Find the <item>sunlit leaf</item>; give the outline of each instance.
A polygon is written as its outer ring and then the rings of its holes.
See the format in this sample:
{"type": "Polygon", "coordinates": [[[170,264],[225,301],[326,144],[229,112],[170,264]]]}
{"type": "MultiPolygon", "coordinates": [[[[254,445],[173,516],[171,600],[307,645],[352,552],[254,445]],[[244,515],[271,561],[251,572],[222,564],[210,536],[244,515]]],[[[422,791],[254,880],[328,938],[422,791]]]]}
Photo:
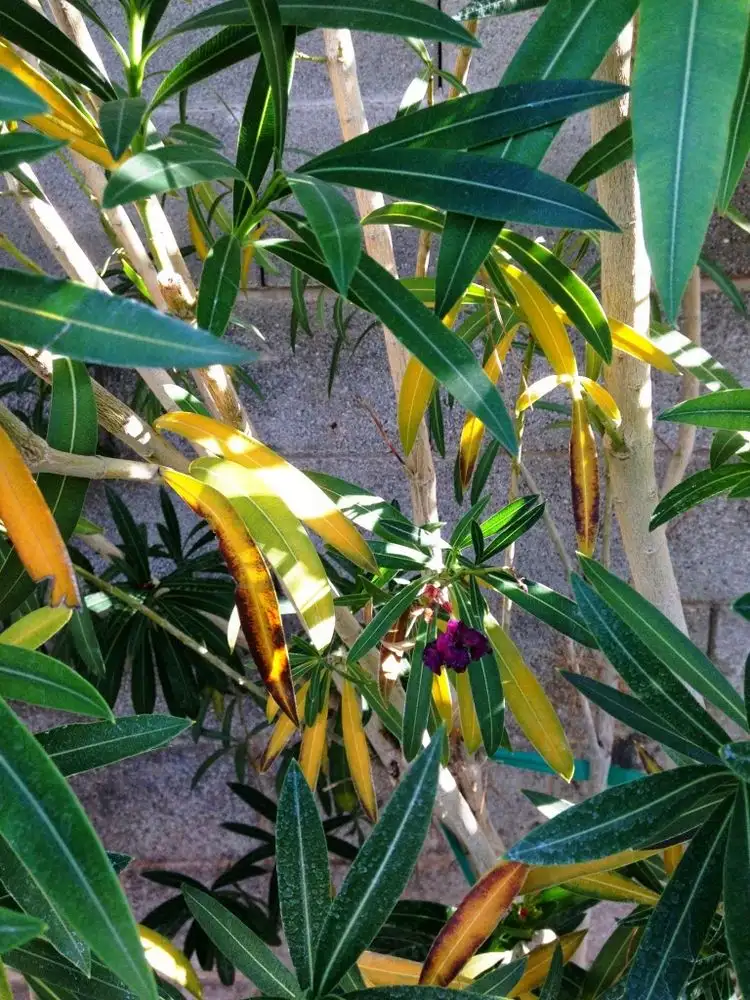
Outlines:
{"type": "Polygon", "coordinates": [[[570,444],[570,466],[572,505],[579,551],[590,557],[595,548],[599,522],[599,476],[596,440],[591,426],[584,400],[578,394],[573,396],[570,444]]]}
{"type": "Polygon", "coordinates": [[[205,146],[170,145],[156,148],[138,154],[129,159],[112,174],[105,189],[102,200],[102,208],[112,208],[155,194],[176,190],[206,181],[222,179],[240,179],[241,175],[231,162],[219,153],[205,146]]]}
{"type": "Polygon", "coordinates": [[[130,146],[140,127],[147,103],[143,97],[128,97],[106,102],[99,109],[99,120],[101,131],[114,160],[118,160],[130,146]]]}
{"type": "Polygon", "coordinates": [[[199,1000],[202,1000],[203,991],[199,980],[187,957],[167,938],[150,928],[139,924],[139,935],[147,962],[154,971],[182,987],[199,1000]]]}
{"type": "Polygon", "coordinates": [[[344,747],[351,777],[364,811],[372,823],[377,822],[377,800],[373,783],[368,744],[362,722],[362,713],[360,699],[355,686],[349,681],[344,681],[341,698],[341,713],[344,747]]]}
{"type": "Polygon", "coordinates": [[[10,645],[32,650],[37,649],[55,635],[69,622],[72,613],[70,609],[62,607],[60,608],[42,607],[30,612],[10,625],[0,633],[0,645],[10,645]]]}

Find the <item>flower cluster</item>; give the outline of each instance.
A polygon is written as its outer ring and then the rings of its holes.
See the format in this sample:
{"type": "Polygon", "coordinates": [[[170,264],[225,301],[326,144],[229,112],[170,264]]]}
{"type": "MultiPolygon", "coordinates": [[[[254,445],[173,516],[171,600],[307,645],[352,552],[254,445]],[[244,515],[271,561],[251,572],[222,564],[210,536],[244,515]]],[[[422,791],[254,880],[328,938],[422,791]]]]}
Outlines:
{"type": "Polygon", "coordinates": [[[435,674],[439,674],[442,667],[446,666],[463,673],[471,661],[478,660],[489,653],[491,649],[489,641],[483,633],[468,626],[461,621],[453,619],[447,623],[446,631],[441,633],[436,640],[426,646],[423,656],[423,664],[435,674]]]}

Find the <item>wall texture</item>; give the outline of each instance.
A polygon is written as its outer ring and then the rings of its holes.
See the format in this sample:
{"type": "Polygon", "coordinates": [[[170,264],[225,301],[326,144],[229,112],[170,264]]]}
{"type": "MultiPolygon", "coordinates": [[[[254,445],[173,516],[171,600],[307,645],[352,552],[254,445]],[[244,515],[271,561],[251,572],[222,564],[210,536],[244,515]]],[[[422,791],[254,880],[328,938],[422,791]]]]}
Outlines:
{"type": "MultiPolygon", "coordinates": [[[[287,275],[256,272],[253,287],[242,304],[242,312],[261,334],[269,358],[252,369],[264,397],[246,396],[259,436],[302,467],[330,471],[408,506],[408,492],[398,462],[391,456],[367,409],[375,411],[395,441],[393,393],[378,332],[373,330],[352,357],[356,323],[330,398],[325,389],[335,332],[328,313],[309,342],[302,333],[296,354],[290,349],[287,275]]],[[[226,788],[232,766],[218,765],[192,793],[190,778],[211,749],[184,738],[166,751],[75,780],[75,785],[109,849],[130,852],[137,860],[125,878],[139,915],[166,895],[137,874],[149,867],[174,867],[206,882],[245,849],[243,839],[220,829],[226,820],[258,821],[226,788]]],[[[736,681],[750,645],[750,627],[730,611],[730,602],[749,587],[745,554],[748,535],[748,504],[717,501],[682,518],[669,529],[671,546],[693,636],[736,681]]],[[[365,35],[355,38],[361,81],[371,124],[391,118],[421,64],[402,42],[365,35]]],[[[339,141],[324,64],[300,59],[293,86],[288,158],[292,164],[339,141]]],[[[566,436],[539,412],[531,417],[525,457],[572,551],[573,529],[569,512],[566,436]]],[[[553,632],[520,612],[514,616],[514,633],[526,656],[562,709],[579,756],[587,753],[576,701],[556,672],[565,661],[565,648],[553,632]]],[[[189,97],[190,120],[220,137],[231,156],[252,67],[246,61],[196,89],[189,97]]],[[[518,791],[525,786],[568,794],[562,783],[494,765],[490,774],[489,809],[504,838],[510,842],[535,821],[534,812],[518,791]]],[[[718,293],[705,295],[705,346],[743,381],[750,379],[747,324],[718,293]]],[[[94,211],[83,199],[75,179],[53,161],[40,166],[39,175],[86,250],[102,263],[108,251],[94,211]]],[[[473,89],[494,86],[534,16],[520,15],[482,23],[482,43],[470,75],[473,89]]],[[[462,879],[438,834],[434,831],[412,888],[423,895],[458,900],[463,890],[462,879]]],[[[564,573],[541,524],[519,544],[518,568],[549,585],[565,589],[564,573]]],[[[734,275],[750,273],[750,238],[723,221],[711,228],[706,252],[734,275]]],[[[568,124],[549,157],[546,169],[563,176],[587,145],[588,125],[583,116],[568,124]]],[[[450,524],[459,516],[452,491],[452,462],[463,416],[447,415],[448,460],[438,460],[441,517],[450,524]]],[[[18,245],[54,271],[20,213],[7,201],[1,226],[18,245]]],[[[159,514],[154,490],[130,485],[122,491],[137,518],[151,524],[159,514]]],[[[151,70],[158,73],[200,40],[194,33],[175,40],[154,58],[151,70]]],[[[172,0],[165,22],[169,27],[209,4],[209,0],[172,0]]],[[[655,373],[656,410],[675,402],[679,387],[676,380],[655,373]]],[[[499,461],[490,482],[495,507],[501,506],[508,491],[508,464],[499,461]]],[[[402,275],[413,269],[415,237],[395,234],[402,275]]],[[[91,488],[89,517],[110,523],[101,489],[91,488]]],[[[114,26],[122,13],[117,0],[94,0],[95,7],[114,26]]],[[[659,427],[659,463],[664,466],[674,437],[672,427],[659,427]]],[[[183,202],[175,200],[170,210],[183,242],[187,242],[183,202]]],[[[321,40],[316,32],[299,39],[305,55],[321,55],[321,40]]],[[[178,117],[175,105],[160,108],[157,124],[166,130],[178,117]]],[[[700,434],[693,467],[706,466],[708,437],[700,434]]],[[[750,190],[746,185],[739,194],[739,208],[746,211],[750,190]]],[[[449,67],[454,57],[447,46],[437,56],[449,67]]],[[[628,572],[618,549],[614,567],[624,576],[628,572]]],[[[124,377],[109,374],[114,387],[127,388],[124,377]]],[[[209,985],[208,997],[229,995],[209,985]]],[[[106,59],[113,73],[119,70],[115,56],[106,59]]]]}

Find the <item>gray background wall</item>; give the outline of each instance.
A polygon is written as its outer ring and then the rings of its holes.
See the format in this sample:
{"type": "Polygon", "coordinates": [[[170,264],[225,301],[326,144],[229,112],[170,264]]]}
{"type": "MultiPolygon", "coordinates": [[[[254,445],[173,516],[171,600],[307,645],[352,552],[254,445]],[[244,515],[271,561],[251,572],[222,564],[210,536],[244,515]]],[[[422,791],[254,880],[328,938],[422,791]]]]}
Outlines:
{"type": "MultiPolygon", "coordinates": [[[[389,453],[365,408],[375,409],[393,440],[397,440],[393,394],[378,333],[372,333],[352,358],[347,350],[330,399],[325,388],[335,332],[329,316],[310,341],[301,333],[297,354],[290,350],[286,273],[262,275],[254,268],[253,287],[242,302],[242,311],[263,335],[271,359],[252,370],[264,397],[245,396],[260,438],[301,466],[332,472],[408,506],[408,492],[399,464],[389,453]]],[[[258,821],[226,789],[232,766],[218,765],[192,793],[189,780],[211,748],[183,738],[166,751],[75,780],[75,786],[109,849],[129,852],[137,859],[125,881],[140,916],[166,894],[140,878],[137,871],[152,867],[175,867],[206,882],[246,849],[244,840],[219,828],[224,820],[258,821]]],[[[750,645],[750,628],[730,610],[729,603],[750,587],[746,565],[748,504],[716,501],[676,521],[668,533],[693,639],[711,654],[736,681],[750,645]]],[[[370,35],[355,37],[360,79],[370,120],[374,125],[391,117],[421,64],[404,42],[370,35]]],[[[288,159],[291,164],[336,143],[340,137],[323,64],[299,60],[292,91],[288,159]]],[[[566,436],[540,414],[532,415],[525,444],[526,458],[573,552],[574,538],[569,510],[566,436]]],[[[552,631],[519,611],[512,626],[516,640],[561,709],[579,757],[587,753],[576,703],[556,670],[565,663],[564,646],[552,631]]],[[[252,66],[244,62],[195,89],[189,97],[190,120],[219,136],[231,156],[252,66]]],[[[508,843],[535,822],[534,812],[519,792],[520,787],[536,787],[571,795],[562,783],[492,764],[488,792],[489,810],[508,843]]],[[[749,328],[721,295],[704,296],[704,342],[741,380],[750,379],[749,328]]],[[[38,167],[46,188],[86,250],[100,263],[109,253],[93,209],[84,201],[75,179],[53,161],[38,167]]],[[[495,85],[534,15],[518,15],[482,23],[482,47],[472,65],[471,84],[474,90],[495,85]]],[[[433,832],[415,878],[413,891],[432,898],[458,900],[464,890],[462,880],[438,834],[433,832]]],[[[518,568],[549,585],[565,589],[564,574],[541,524],[518,545],[518,568]]],[[[711,226],[706,252],[734,275],[750,273],[750,238],[724,221],[711,226]]],[[[583,115],[568,125],[549,156],[546,168],[563,177],[588,143],[588,125],[583,115]]],[[[448,460],[437,459],[441,515],[450,525],[458,515],[452,488],[452,464],[463,415],[447,413],[448,460]]],[[[2,228],[21,248],[55,271],[17,207],[4,201],[2,228]]],[[[158,518],[158,499],[149,487],[122,487],[131,510],[146,523],[158,518]]],[[[199,40],[194,33],[174,41],[153,59],[151,71],[163,70],[199,40]]],[[[171,26],[210,4],[207,0],[172,0],[164,25],[171,26]]],[[[656,410],[677,400],[678,381],[655,372],[656,410]]],[[[402,275],[412,271],[416,238],[411,234],[395,234],[402,275]]],[[[508,489],[508,466],[499,460],[490,483],[495,507],[502,505],[508,489]]],[[[101,489],[92,486],[88,514],[99,522],[110,523],[101,489]]],[[[121,10],[116,0],[94,0],[94,5],[111,24],[118,24],[121,10]]],[[[671,427],[659,427],[659,464],[664,467],[674,435],[671,427]]],[[[183,202],[174,201],[170,211],[182,242],[187,242],[183,202]]],[[[321,37],[316,33],[300,38],[300,49],[314,56],[322,53],[321,37]]],[[[174,104],[160,109],[156,123],[165,130],[178,119],[174,104]]],[[[695,469],[707,466],[707,437],[701,434],[693,463],[695,469]]],[[[750,192],[745,184],[737,197],[740,210],[747,210],[750,192]]],[[[438,55],[449,68],[455,56],[446,45],[438,55]]],[[[127,389],[127,378],[109,375],[114,388],[127,389]]],[[[628,572],[618,548],[614,566],[624,576],[628,572]]],[[[209,983],[207,998],[231,995],[209,983]]],[[[116,57],[106,57],[113,74],[119,71],[116,57]]],[[[271,779],[253,779],[266,788],[271,779]]]]}

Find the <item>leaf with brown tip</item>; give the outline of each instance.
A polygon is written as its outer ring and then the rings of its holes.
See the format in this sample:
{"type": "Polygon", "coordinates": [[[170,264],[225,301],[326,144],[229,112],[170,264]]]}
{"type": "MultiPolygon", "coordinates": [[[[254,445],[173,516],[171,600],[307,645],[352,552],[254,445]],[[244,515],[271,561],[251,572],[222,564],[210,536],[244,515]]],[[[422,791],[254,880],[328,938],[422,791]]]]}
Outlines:
{"type": "MultiPolygon", "coordinates": [[[[278,718],[259,765],[259,770],[262,774],[267,770],[285,747],[298,728],[287,715],[282,713],[278,718]]],[[[297,693],[297,706],[299,714],[303,718],[306,697],[310,682],[306,681],[297,693]]]]}
{"type": "Polygon", "coordinates": [[[585,403],[580,396],[573,399],[570,444],[570,462],[572,503],[579,549],[585,556],[591,556],[595,547],[599,521],[599,478],[596,440],[588,419],[585,403]]]}
{"type": "Polygon", "coordinates": [[[79,607],[80,600],[74,571],[67,549],[52,515],[33,477],[6,432],[0,427],[0,517],[20,559],[29,575],[35,583],[50,581],[49,604],[53,607],[64,605],[69,608],[79,607]]]}
{"type": "Polygon", "coordinates": [[[276,591],[262,555],[231,503],[216,490],[186,474],[162,467],[162,478],[199,516],[205,519],[217,538],[221,552],[236,583],[236,601],[241,625],[252,656],[265,687],[289,718],[297,725],[298,717],[289,659],[276,591]]]}
{"type": "Polygon", "coordinates": [[[481,878],[464,898],[460,905],[435,940],[424,964],[420,978],[420,984],[444,986],[450,983],[477,949],[490,935],[510,907],[514,898],[521,889],[527,873],[527,865],[515,862],[502,862],[481,878]]]}

